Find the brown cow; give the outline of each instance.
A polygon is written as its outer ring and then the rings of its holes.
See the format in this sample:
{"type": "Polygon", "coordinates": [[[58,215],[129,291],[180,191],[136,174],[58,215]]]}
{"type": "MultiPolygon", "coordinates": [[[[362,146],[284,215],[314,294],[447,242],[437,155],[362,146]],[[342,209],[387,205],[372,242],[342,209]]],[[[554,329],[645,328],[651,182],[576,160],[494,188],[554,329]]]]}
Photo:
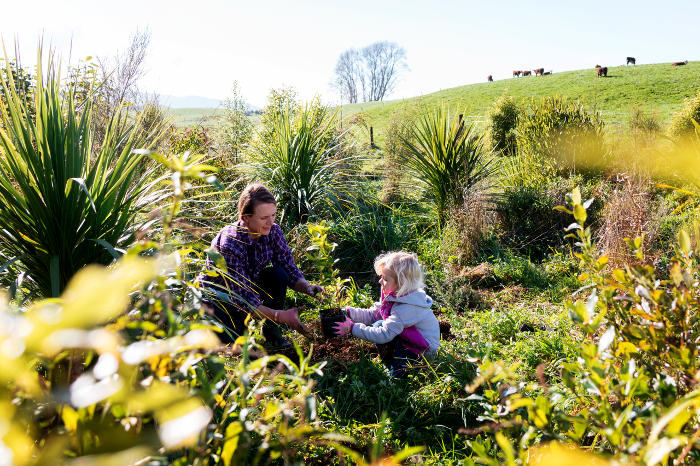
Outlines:
{"type": "Polygon", "coordinates": [[[522,74],[523,78],[525,76],[531,76],[531,71],[523,71],[522,74]]]}
{"type": "Polygon", "coordinates": [[[519,77],[522,72],[523,71],[513,71],[513,77],[519,77]]]}
{"type": "Polygon", "coordinates": [[[535,69],[534,71],[536,75],[543,75],[544,71],[544,68],[537,68],[539,69],[535,69]]]}
{"type": "Polygon", "coordinates": [[[543,75],[548,75],[552,74],[551,71],[547,71],[549,72],[544,72],[543,75]]]}
{"type": "Polygon", "coordinates": [[[678,62],[672,63],[671,67],[672,66],[682,66],[687,64],[688,62],[687,60],[683,62],[678,62]]]}
{"type": "Polygon", "coordinates": [[[601,76],[607,77],[608,68],[606,67],[599,67],[597,71],[597,75],[600,77],[601,76]]]}
{"type": "Polygon", "coordinates": [[[627,62],[626,65],[629,65],[631,63],[634,65],[636,65],[636,59],[633,57],[628,57],[626,58],[627,62]]]}

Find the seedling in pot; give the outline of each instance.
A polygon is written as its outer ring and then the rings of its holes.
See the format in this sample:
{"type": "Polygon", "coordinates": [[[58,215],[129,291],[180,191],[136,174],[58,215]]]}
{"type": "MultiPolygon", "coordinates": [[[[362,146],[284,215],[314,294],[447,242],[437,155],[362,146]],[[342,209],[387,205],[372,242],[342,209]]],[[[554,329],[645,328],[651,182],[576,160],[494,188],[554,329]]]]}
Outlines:
{"type": "Polygon", "coordinates": [[[332,254],[338,244],[329,242],[327,234],[329,229],[323,221],[319,224],[309,225],[308,230],[311,236],[312,245],[307,248],[306,256],[314,265],[318,271],[319,283],[327,291],[320,297],[321,309],[319,313],[321,320],[324,336],[329,337],[337,336],[332,328],[337,322],[345,321],[345,316],[341,308],[341,301],[347,289],[348,279],[342,279],[338,276],[339,272],[334,266],[337,260],[332,259],[332,254]]]}

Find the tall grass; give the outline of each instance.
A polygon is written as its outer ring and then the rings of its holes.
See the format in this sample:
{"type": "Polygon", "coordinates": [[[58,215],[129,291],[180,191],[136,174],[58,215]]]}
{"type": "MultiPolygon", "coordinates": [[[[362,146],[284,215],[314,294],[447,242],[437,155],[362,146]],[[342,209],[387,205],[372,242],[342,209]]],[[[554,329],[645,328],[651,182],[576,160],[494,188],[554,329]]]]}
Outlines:
{"type": "Polygon", "coordinates": [[[142,171],[142,155],[131,153],[135,149],[149,146],[160,126],[145,134],[133,131],[134,126],[119,108],[109,124],[103,141],[95,141],[91,122],[93,105],[89,99],[79,106],[72,88],[61,88],[59,71],[52,57],[44,73],[41,46],[38,53],[37,84],[29,101],[16,94],[12,74],[6,74],[1,83],[7,98],[7,109],[2,105],[2,126],[0,134],[0,241],[4,253],[17,271],[26,273],[25,287],[43,296],[57,297],[70,279],[80,269],[90,263],[108,264],[119,255],[117,248],[130,242],[137,214],[159,197],[153,191],[152,170],[142,171]]]}

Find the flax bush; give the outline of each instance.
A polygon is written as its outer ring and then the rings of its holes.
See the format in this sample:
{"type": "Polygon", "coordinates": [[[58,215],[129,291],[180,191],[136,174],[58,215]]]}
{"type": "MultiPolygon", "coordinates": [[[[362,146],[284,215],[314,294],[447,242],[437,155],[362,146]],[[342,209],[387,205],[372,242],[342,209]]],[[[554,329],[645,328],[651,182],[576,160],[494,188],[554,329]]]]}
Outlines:
{"type": "Polygon", "coordinates": [[[137,216],[153,206],[161,194],[153,189],[156,182],[153,165],[147,164],[142,155],[132,152],[138,148],[148,148],[159,139],[164,122],[156,125],[148,133],[134,130],[135,126],[118,107],[108,126],[104,139],[96,140],[92,120],[92,101],[88,98],[79,110],[73,87],[62,88],[57,64],[51,58],[44,69],[40,49],[35,88],[31,89],[31,98],[25,99],[15,92],[13,73],[4,74],[1,84],[7,99],[7,109],[2,105],[2,124],[0,130],[0,221],[0,244],[8,261],[0,270],[14,271],[25,288],[44,297],[58,297],[72,276],[79,270],[91,263],[108,264],[120,255],[119,249],[132,242],[137,216]],[[14,263],[14,269],[5,268],[14,263]]]}

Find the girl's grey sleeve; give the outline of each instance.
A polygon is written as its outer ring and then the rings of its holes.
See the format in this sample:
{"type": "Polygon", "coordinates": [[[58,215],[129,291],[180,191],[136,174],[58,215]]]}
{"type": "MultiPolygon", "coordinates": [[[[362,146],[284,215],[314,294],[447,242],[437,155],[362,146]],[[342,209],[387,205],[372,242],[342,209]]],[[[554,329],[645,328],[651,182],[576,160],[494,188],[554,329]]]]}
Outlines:
{"type": "Polygon", "coordinates": [[[374,327],[359,323],[355,324],[352,331],[353,336],[377,344],[384,344],[390,342],[397,336],[402,333],[404,329],[404,325],[396,314],[392,313],[388,318],[383,321],[381,326],[374,327]]]}
{"type": "Polygon", "coordinates": [[[381,316],[379,310],[381,306],[379,302],[375,302],[373,306],[368,309],[355,308],[351,307],[347,307],[346,310],[351,320],[356,323],[361,323],[366,325],[370,325],[377,321],[377,320],[381,320],[381,316]]]}

